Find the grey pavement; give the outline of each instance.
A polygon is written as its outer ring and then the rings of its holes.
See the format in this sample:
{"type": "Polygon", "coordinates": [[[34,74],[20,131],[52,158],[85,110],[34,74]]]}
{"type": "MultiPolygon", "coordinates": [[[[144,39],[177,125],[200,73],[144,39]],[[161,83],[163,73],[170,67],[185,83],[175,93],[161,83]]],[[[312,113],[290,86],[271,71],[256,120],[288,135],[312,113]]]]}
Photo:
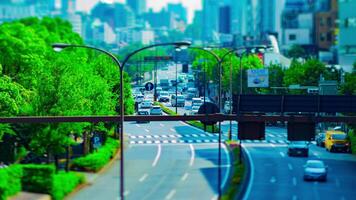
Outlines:
{"type": "MultiPolygon", "coordinates": [[[[320,199],[324,200],[335,199],[341,200],[354,199],[356,195],[354,188],[356,181],[356,155],[340,153],[332,153],[325,151],[325,149],[312,144],[310,148],[309,157],[287,157],[287,144],[252,142],[250,143],[245,143],[244,146],[252,160],[253,172],[253,176],[244,199],[252,200],[267,199],[286,200],[284,199],[299,200],[320,199]],[[305,182],[303,179],[303,166],[308,159],[314,159],[323,160],[329,166],[327,182],[305,182]]],[[[267,128],[267,140],[270,140],[270,134],[276,136],[272,139],[287,137],[286,129],[273,127],[267,128]]]]}
{"type": "MultiPolygon", "coordinates": [[[[190,143],[188,140],[180,143],[164,142],[166,140],[172,141],[174,139],[173,135],[177,135],[202,141],[206,138],[203,131],[189,126],[181,122],[153,122],[145,124],[140,124],[128,122],[125,125],[125,132],[128,136],[125,148],[125,199],[159,199],[180,199],[184,200],[189,199],[216,199],[218,192],[217,176],[218,170],[218,147],[217,143],[212,142],[190,143]],[[163,137],[162,142],[149,144],[144,141],[148,141],[155,137],[163,137]],[[142,141],[142,144],[138,142],[133,144],[132,141],[142,141]]],[[[87,199],[118,199],[119,193],[119,163],[118,161],[104,174],[99,176],[92,185],[80,191],[71,198],[76,200],[87,199]]],[[[228,177],[228,170],[230,170],[230,159],[227,150],[223,147],[222,154],[222,184],[226,184],[228,177]]]]}

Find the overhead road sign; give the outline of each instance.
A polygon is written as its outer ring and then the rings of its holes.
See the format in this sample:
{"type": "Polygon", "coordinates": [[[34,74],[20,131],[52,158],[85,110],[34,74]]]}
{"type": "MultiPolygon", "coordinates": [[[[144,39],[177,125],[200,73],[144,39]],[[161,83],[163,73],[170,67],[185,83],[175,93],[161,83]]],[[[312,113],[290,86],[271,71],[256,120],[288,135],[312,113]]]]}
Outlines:
{"type": "Polygon", "coordinates": [[[247,71],[248,75],[248,87],[255,88],[265,88],[269,87],[269,74],[268,69],[251,69],[247,71]]]}

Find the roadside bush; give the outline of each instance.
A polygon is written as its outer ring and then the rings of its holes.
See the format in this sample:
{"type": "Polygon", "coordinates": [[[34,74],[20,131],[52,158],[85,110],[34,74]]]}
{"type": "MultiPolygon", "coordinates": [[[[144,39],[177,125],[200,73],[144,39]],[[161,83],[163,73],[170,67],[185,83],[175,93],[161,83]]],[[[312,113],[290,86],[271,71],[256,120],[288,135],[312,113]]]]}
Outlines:
{"type": "Polygon", "coordinates": [[[59,172],[59,173],[54,175],[53,178],[53,186],[51,195],[53,199],[54,200],[60,200],[64,199],[65,196],[71,192],[79,185],[85,182],[85,178],[84,175],[72,172],[67,173],[63,172],[59,172]]]}
{"type": "Polygon", "coordinates": [[[235,144],[237,143],[235,142],[227,142],[227,144],[231,146],[231,145],[236,147],[232,148],[232,153],[234,158],[234,162],[232,168],[232,176],[229,182],[228,181],[228,186],[221,199],[224,200],[236,199],[236,197],[238,193],[240,188],[239,188],[245,172],[245,166],[239,162],[239,149],[235,144]]]}
{"type": "Polygon", "coordinates": [[[22,166],[23,170],[23,174],[22,183],[23,189],[26,191],[38,193],[43,193],[50,194],[52,193],[53,177],[55,173],[55,166],[53,165],[40,165],[30,164],[28,165],[24,165],[22,166]]]}
{"type": "Polygon", "coordinates": [[[87,171],[96,172],[100,170],[103,166],[105,166],[115,154],[116,153],[119,146],[119,142],[118,141],[111,138],[108,138],[105,144],[95,152],[83,157],[77,158],[72,160],[71,164],[71,168],[75,170],[87,171]]]}
{"type": "Polygon", "coordinates": [[[22,169],[20,165],[12,165],[12,166],[5,168],[0,169],[0,200],[4,200],[8,197],[14,195],[20,191],[21,191],[21,185],[22,169]]]}
{"type": "Polygon", "coordinates": [[[351,149],[353,154],[356,154],[356,134],[355,130],[351,130],[348,135],[349,135],[351,143],[351,149]]]}

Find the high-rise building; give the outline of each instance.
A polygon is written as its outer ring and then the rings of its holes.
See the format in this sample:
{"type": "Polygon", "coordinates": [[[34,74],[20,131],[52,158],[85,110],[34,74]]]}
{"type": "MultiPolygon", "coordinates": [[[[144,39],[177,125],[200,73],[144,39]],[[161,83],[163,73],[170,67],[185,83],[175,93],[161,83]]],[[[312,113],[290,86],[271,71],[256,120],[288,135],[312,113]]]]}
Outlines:
{"type": "Polygon", "coordinates": [[[177,4],[169,3],[167,7],[167,11],[170,12],[174,13],[174,14],[178,20],[181,20],[185,22],[186,24],[187,22],[187,9],[180,3],[177,4]]]}
{"type": "Polygon", "coordinates": [[[219,1],[213,0],[203,0],[203,16],[202,20],[203,36],[202,40],[208,42],[216,41],[218,38],[217,33],[218,35],[219,25],[219,1]]]}
{"type": "Polygon", "coordinates": [[[159,12],[153,12],[153,10],[149,10],[149,12],[145,13],[143,17],[150,25],[151,27],[156,28],[160,28],[164,27],[168,29],[173,28],[174,23],[175,19],[174,14],[164,9],[163,9],[159,12]]]}
{"type": "Polygon", "coordinates": [[[131,27],[135,25],[135,15],[131,8],[124,4],[119,3],[115,3],[114,6],[114,20],[115,28],[127,27],[131,27]]]}
{"type": "Polygon", "coordinates": [[[227,5],[226,5],[219,7],[219,33],[229,34],[231,33],[230,29],[231,27],[230,22],[231,24],[231,7],[227,5]]]}
{"type": "Polygon", "coordinates": [[[65,16],[69,13],[74,13],[76,10],[76,0],[61,0],[61,11],[63,16],[65,16]]]}
{"type": "Polygon", "coordinates": [[[356,32],[356,1],[354,0],[342,1],[340,0],[338,5],[339,9],[339,32],[338,41],[339,64],[343,67],[345,71],[352,71],[352,66],[354,62],[355,64],[356,58],[356,42],[355,38],[356,32]]]}
{"type": "Polygon", "coordinates": [[[146,0],[126,0],[127,4],[132,10],[136,15],[140,16],[145,13],[147,8],[146,7],[146,0]]]}
{"type": "Polygon", "coordinates": [[[315,29],[314,38],[317,46],[319,50],[324,50],[328,51],[334,44],[335,46],[335,37],[337,25],[336,23],[338,12],[338,7],[337,0],[330,0],[328,5],[319,5],[321,6],[320,10],[322,11],[315,14],[314,23],[315,29]],[[329,9],[330,10],[326,10],[324,9],[329,9]]]}
{"type": "Polygon", "coordinates": [[[281,20],[282,12],[284,8],[285,0],[260,0],[261,10],[261,28],[262,34],[272,34],[276,36],[280,41],[281,39],[281,34],[282,36],[281,27],[281,20]]]}

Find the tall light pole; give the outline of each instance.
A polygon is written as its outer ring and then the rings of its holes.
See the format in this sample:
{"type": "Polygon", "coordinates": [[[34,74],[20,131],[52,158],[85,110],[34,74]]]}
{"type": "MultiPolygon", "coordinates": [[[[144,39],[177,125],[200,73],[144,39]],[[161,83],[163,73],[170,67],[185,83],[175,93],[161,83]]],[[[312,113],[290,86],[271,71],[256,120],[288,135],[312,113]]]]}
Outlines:
{"type": "MultiPolygon", "coordinates": [[[[210,50],[206,48],[198,47],[189,47],[190,49],[194,49],[202,51],[207,53],[211,55],[216,60],[218,69],[218,87],[219,89],[218,94],[218,98],[219,112],[221,112],[221,72],[222,74],[221,65],[221,60],[217,54],[210,50]]],[[[220,198],[222,194],[221,181],[221,122],[219,122],[219,128],[218,151],[218,194],[219,198],[220,198]]],[[[205,95],[204,96],[204,104],[205,102],[205,95]]],[[[205,94],[205,89],[204,88],[204,92],[205,94]]],[[[204,83],[205,85],[205,81],[204,79],[204,83]]]]}
{"type": "Polygon", "coordinates": [[[183,47],[187,47],[191,45],[191,43],[186,41],[182,41],[180,42],[176,42],[156,44],[150,45],[136,50],[132,52],[127,55],[122,63],[111,53],[105,50],[98,48],[86,45],[68,44],[60,44],[62,43],[53,44],[52,46],[55,51],[60,51],[66,48],[83,48],[95,50],[105,54],[111,58],[119,68],[120,74],[120,96],[119,100],[120,108],[120,120],[119,124],[120,132],[120,158],[121,156],[120,163],[120,196],[121,200],[124,200],[124,152],[123,154],[124,146],[124,135],[123,131],[124,127],[123,128],[124,116],[124,99],[123,95],[124,85],[123,76],[124,68],[131,57],[140,52],[144,50],[156,47],[163,46],[168,46],[183,47]]]}

